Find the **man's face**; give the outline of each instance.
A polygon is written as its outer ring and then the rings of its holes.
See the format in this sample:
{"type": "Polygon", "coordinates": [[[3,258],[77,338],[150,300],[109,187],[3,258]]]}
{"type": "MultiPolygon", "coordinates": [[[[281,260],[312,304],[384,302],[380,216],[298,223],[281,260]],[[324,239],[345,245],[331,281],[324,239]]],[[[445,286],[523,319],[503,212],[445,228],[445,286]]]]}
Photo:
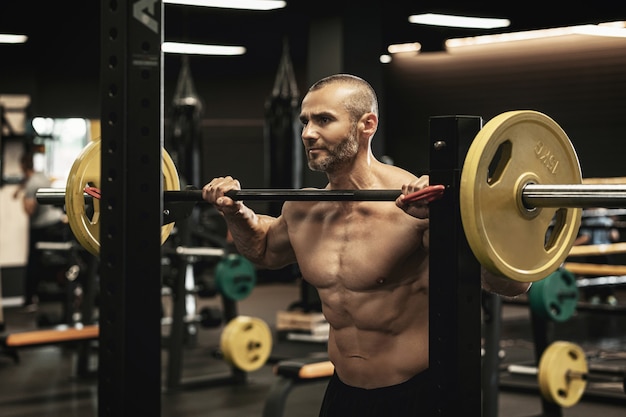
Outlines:
{"type": "Polygon", "coordinates": [[[303,123],[302,138],[305,148],[309,168],[316,171],[332,172],[349,163],[354,159],[359,147],[357,125],[353,123],[349,114],[343,104],[347,95],[351,93],[350,89],[339,85],[328,85],[319,90],[308,93],[302,101],[300,119],[303,123]]]}

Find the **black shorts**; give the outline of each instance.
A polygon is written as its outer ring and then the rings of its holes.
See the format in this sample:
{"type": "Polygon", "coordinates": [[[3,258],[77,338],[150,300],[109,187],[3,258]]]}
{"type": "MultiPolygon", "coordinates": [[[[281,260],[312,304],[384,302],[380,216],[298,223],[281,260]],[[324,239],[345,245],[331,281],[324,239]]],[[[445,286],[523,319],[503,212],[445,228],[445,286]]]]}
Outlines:
{"type": "Polygon", "coordinates": [[[428,414],[431,405],[428,399],[430,393],[428,372],[427,370],[402,383],[387,387],[372,389],[367,389],[352,387],[342,383],[335,372],[331,378],[326,389],[319,416],[324,417],[347,417],[351,416],[366,417],[414,417],[428,414]]]}

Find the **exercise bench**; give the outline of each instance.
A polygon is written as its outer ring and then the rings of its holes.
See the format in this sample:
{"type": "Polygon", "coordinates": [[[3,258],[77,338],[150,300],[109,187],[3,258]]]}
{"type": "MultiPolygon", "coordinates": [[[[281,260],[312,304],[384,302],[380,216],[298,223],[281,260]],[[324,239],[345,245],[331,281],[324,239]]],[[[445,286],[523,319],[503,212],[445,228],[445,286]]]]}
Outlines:
{"type": "Polygon", "coordinates": [[[55,329],[50,329],[21,332],[0,336],[0,346],[11,356],[18,362],[17,349],[20,348],[33,347],[56,344],[92,340],[99,338],[99,325],[85,325],[87,326],[66,327],[62,327],[55,329]]]}
{"type": "Polygon", "coordinates": [[[274,373],[278,378],[273,384],[264,406],[262,417],[283,417],[286,400],[289,393],[296,386],[308,383],[316,382],[330,378],[334,372],[334,365],[330,362],[326,356],[320,357],[310,357],[282,360],[275,365],[273,369],[274,373]]]}

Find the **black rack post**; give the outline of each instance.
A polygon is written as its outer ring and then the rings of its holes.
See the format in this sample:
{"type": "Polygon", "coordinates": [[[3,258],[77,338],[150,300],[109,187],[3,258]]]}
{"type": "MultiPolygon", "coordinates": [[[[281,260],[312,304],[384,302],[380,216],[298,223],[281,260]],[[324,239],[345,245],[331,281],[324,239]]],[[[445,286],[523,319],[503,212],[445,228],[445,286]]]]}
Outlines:
{"type": "MultiPolygon", "coordinates": [[[[90,325],[94,324],[94,311],[96,307],[96,285],[99,279],[98,272],[99,266],[99,262],[98,258],[90,253],[85,253],[86,271],[80,273],[84,278],[82,281],[82,300],[80,306],[80,311],[81,321],[83,325],[90,325]]],[[[81,377],[87,377],[96,375],[97,370],[90,370],[90,358],[92,351],[92,341],[81,342],[78,348],[77,371],[77,375],[81,377]]],[[[74,248],[73,251],[81,251],[75,256],[80,256],[83,252],[83,248],[74,248]]]]}
{"type": "Polygon", "coordinates": [[[482,361],[482,379],[481,377],[482,390],[483,412],[482,417],[497,417],[499,413],[499,401],[500,371],[500,345],[502,322],[502,300],[500,296],[483,291],[483,297],[482,301],[484,318],[484,353],[482,361]]]}
{"type": "Polygon", "coordinates": [[[162,148],[163,144],[162,121],[162,44],[163,4],[157,0],[106,0],[101,2],[101,177],[100,266],[101,270],[98,411],[99,417],[159,416],[161,408],[161,256],[162,194],[162,148]]]}
{"type": "MultiPolygon", "coordinates": [[[[531,308],[530,310],[531,322],[534,345],[535,365],[538,369],[541,358],[547,348],[554,338],[554,323],[542,317],[531,308]]],[[[538,417],[562,417],[563,413],[561,406],[553,402],[548,401],[541,395],[542,413],[538,417]]]]}
{"type": "Polygon", "coordinates": [[[433,412],[429,415],[450,417],[457,416],[461,409],[465,415],[481,416],[481,354],[481,304],[480,265],[474,256],[466,240],[461,221],[459,205],[459,186],[462,167],[469,145],[482,126],[482,118],[472,116],[442,116],[430,118],[430,184],[444,184],[447,188],[442,198],[430,204],[430,290],[429,335],[430,368],[433,380],[432,388],[433,412]]]}

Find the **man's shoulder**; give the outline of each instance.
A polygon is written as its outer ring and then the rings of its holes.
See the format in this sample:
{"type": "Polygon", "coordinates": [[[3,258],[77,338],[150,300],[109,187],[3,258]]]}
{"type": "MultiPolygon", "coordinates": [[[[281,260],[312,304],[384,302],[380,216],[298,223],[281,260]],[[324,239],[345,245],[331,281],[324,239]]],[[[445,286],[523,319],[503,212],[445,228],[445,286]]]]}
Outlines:
{"type": "Polygon", "coordinates": [[[394,182],[398,181],[402,184],[410,182],[417,180],[419,176],[414,174],[406,169],[399,166],[393,165],[385,165],[385,170],[387,174],[386,175],[390,178],[392,178],[394,182]]]}

